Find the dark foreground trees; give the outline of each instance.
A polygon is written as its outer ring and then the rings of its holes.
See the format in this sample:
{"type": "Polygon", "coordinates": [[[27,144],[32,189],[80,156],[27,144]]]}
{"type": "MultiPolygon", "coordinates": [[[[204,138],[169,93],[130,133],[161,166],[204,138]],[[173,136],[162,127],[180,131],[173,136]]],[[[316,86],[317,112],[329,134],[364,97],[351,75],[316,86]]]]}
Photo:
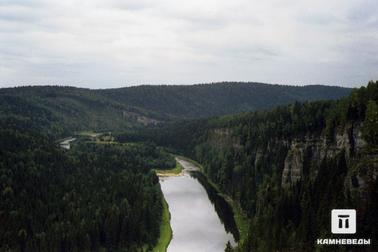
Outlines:
{"type": "Polygon", "coordinates": [[[27,129],[28,123],[18,122],[9,127],[9,121],[2,120],[0,130],[0,251],[94,251],[104,248],[108,250],[136,251],[143,247],[153,247],[159,235],[159,229],[162,212],[162,195],[157,176],[151,171],[147,156],[156,150],[139,145],[120,145],[83,143],[68,152],[64,152],[40,133],[27,129]]]}

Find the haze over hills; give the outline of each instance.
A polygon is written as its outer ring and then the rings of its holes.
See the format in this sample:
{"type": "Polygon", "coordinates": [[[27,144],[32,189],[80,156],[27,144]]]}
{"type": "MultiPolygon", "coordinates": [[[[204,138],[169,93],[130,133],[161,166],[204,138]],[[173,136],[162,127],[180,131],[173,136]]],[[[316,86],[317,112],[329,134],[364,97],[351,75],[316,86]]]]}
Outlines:
{"type": "Polygon", "coordinates": [[[348,95],[351,89],[341,87],[316,85],[306,86],[295,86],[273,85],[258,83],[237,83],[226,82],[222,83],[183,86],[178,85],[170,86],[165,85],[157,86],[140,86],[112,89],[104,89],[98,90],[70,87],[48,86],[34,86],[0,89],[0,108],[1,116],[14,115],[32,119],[31,123],[42,125],[48,131],[56,135],[62,136],[72,131],[88,129],[98,130],[127,128],[177,120],[202,118],[248,111],[262,110],[298,101],[324,100],[335,99],[348,95]]]}

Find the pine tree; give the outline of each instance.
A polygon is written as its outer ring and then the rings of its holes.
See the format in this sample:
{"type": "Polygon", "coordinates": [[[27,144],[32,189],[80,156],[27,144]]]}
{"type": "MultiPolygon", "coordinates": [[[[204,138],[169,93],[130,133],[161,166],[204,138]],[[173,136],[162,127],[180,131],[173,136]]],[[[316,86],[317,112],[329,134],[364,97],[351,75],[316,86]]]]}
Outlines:
{"type": "Polygon", "coordinates": [[[225,252],[232,252],[233,250],[232,246],[231,245],[230,241],[228,241],[226,245],[225,252]]]}

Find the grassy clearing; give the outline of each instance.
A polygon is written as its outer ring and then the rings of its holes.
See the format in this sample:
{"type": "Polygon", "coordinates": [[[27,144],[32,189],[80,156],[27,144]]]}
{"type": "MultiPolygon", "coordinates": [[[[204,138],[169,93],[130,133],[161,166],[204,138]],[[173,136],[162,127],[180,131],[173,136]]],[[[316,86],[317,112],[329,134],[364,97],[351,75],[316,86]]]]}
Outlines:
{"type": "Polygon", "coordinates": [[[159,169],[155,169],[156,174],[159,176],[177,176],[181,174],[183,170],[183,167],[177,161],[176,163],[176,167],[172,169],[165,170],[159,169]]]}
{"type": "Polygon", "coordinates": [[[172,230],[170,224],[170,214],[167,202],[163,198],[163,211],[162,222],[160,228],[160,236],[158,241],[156,245],[153,250],[153,252],[166,252],[167,249],[170,242],[172,238],[172,230]]]}
{"type": "Polygon", "coordinates": [[[76,134],[80,136],[85,136],[92,137],[94,138],[102,135],[103,134],[105,133],[99,133],[92,131],[82,131],[77,133],[76,134]]]}

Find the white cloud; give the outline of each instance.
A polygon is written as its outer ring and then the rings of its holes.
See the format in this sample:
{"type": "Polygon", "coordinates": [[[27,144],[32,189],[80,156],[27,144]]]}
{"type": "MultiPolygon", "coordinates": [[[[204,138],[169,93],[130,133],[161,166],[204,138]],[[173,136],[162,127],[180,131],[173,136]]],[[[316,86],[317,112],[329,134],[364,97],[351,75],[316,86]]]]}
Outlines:
{"type": "Polygon", "coordinates": [[[31,84],[57,84],[76,85],[95,88],[147,83],[192,83],[231,80],[299,84],[317,83],[347,85],[361,85],[372,79],[378,79],[378,46],[376,42],[378,38],[378,2],[374,0],[339,0],[329,1],[321,0],[305,1],[283,0],[253,1],[247,0],[194,0],[190,1],[160,0],[81,0],[50,1],[44,0],[0,0],[0,87],[31,84]]]}

